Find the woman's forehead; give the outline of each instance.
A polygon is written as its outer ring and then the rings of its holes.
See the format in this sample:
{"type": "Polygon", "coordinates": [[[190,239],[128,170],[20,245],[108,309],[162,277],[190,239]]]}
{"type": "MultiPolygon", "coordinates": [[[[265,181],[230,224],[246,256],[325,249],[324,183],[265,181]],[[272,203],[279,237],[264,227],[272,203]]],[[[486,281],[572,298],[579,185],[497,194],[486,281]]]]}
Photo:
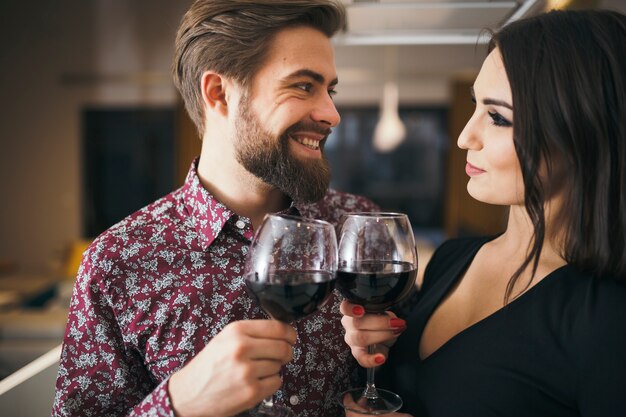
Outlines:
{"type": "Polygon", "coordinates": [[[512,98],[511,90],[508,78],[500,52],[498,48],[494,48],[484,61],[479,74],[474,84],[474,88],[475,94],[512,103],[512,98]]]}

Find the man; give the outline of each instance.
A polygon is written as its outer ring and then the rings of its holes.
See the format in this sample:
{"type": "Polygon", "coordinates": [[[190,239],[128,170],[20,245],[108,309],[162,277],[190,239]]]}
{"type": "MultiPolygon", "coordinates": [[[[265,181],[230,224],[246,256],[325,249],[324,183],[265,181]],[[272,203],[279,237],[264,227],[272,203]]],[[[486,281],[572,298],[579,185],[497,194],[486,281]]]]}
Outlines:
{"type": "Polygon", "coordinates": [[[343,338],[336,295],[318,312],[289,326],[269,319],[245,291],[243,271],[247,250],[255,231],[266,213],[283,212],[336,222],[343,212],[376,209],[369,200],[328,190],[330,167],[322,154],[326,138],[340,119],[332,100],[337,79],[330,37],[346,23],[342,5],[336,0],[198,0],[183,18],[177,37],[173,72],[189,113],[203,137],[201,156],[192,166],[184,186],[120,222],[96,239],[85,253],[72,300],[57,382],[53,416],[147,415],[185,416],[232,416],[247,411],[273,392],[276,403],[286,403],[299,417],[341,415],[333,397],[348,387],[355,365],[343,338]]]}

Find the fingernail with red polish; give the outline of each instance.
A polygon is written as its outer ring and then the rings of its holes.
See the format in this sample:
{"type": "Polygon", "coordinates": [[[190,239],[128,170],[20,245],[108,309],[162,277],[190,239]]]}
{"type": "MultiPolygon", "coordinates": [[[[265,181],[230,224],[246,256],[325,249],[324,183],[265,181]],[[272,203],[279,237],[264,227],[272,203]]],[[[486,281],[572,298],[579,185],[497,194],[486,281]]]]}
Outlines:
{"type": "Polygon", "coordinates": [[[375,363],[379,365],[383,364],[385,361],[385,357],[382,355],[377,355],[374,359],[375,363]]]}
{"type": "Polygon", "coordinates": [[[353,314],[356,315],[360,316],[364,314],[365,312],[364,308],[361,306],[357,306],[359,305],[355,306],[352,309],[353,314]]]}
{"type": "Polygon", "coordinates": [[[390,327],[395,328],[401,328],[406,326],[406,324],[405,320],[397,318],[393,318],[391,319],[390,320],[390,327]]]}
{"type": "Polygon", "coordinates": [[[405,331],[407,327],[405,326],[398,329],[393,330],[392,334],[396,336],[401,334],[405,331]]]}

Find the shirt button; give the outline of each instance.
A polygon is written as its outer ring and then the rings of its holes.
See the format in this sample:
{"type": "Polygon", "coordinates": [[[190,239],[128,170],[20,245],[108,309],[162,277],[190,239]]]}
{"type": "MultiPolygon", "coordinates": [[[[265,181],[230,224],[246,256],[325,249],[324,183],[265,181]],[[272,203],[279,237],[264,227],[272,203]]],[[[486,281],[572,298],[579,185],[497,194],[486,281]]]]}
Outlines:
{"type": "Polygon", "coordinates": [[[238,220],[235,224],[237,228],[242,229],[246,226],[245,225],[244,221],[240,220],[238,220]]]}
{"type": "Polygon", "coordinates": [[[294,395],[292,395],[289,400],[290,404],[295,406],[296,405],[299,403],[299,399],[298,396],[294,395]]]}

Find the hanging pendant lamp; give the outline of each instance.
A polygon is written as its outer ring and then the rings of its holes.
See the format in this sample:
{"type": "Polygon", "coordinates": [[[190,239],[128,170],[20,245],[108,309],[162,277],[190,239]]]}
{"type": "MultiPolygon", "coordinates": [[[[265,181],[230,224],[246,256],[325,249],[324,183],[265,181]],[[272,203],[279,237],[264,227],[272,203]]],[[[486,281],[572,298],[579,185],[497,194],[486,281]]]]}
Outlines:
{"type": "Polygon", "coordinates": [[[387,46],[385,49],[385,81],[381,103],[379,120],[374,130],[373,141],[373,145],[376,150],[382,153],[390,152],[394,150],[402,143],[406,136],[406,129],[399,116],[399,95],[397,77],[397,46],[387,46]]]}

